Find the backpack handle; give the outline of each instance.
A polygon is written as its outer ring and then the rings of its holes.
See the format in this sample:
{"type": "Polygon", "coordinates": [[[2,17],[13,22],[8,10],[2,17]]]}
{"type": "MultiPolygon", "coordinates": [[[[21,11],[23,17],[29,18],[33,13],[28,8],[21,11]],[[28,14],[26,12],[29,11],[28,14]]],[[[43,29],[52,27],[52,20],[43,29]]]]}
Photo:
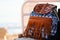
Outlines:
{"type": "Polygon", "coordinates": [[[54,10],[56,17],[57,15],[58,21],[60,20],[58,14],[57,10],[54,10]]]}

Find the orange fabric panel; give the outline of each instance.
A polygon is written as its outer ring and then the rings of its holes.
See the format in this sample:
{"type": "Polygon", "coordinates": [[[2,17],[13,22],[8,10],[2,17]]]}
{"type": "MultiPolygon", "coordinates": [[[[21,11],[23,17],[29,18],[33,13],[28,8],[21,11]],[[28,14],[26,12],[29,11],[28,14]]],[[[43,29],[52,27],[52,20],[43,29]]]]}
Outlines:
{"type": "Polygon", "coordinates": [[[45,34],[50,35],[51,27],[52,23],[51,25],[52,20],[53,19],[49,18],[37,17],[31,16],[28,22],[27,28],[26,29],[24,33],[26,37],[30,37],[38,39],[42,38],[41,37],[42,29],[44,26],[44,34],[47,35],[45,34]],[[29,30],[33,32],[29,33],[29,30]],[[31,29],[34,28],[33,30],[31,29]],[[32,33],[33,33],[33,34],[32,35],[32,33]]]}

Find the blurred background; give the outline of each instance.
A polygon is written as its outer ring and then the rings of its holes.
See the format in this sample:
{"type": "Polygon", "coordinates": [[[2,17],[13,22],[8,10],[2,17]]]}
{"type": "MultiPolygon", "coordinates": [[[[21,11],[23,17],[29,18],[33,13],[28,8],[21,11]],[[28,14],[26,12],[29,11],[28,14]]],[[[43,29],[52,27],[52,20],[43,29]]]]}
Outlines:
{"type": "MultiPolygon", "coordinates": [[[[5,28],[6,32],[4,40],[13,40],[13,39],[18,37],[18,34],[22,33],[22,22],[21,22],[21,8],[24,2],[24,0],[21,1],[21,0],[0,0],[0,30],[1,28],[5,28]]],[[[2,40],[0,36],[0,40],[2,40]]],[[[1,31],[2,32],[2,31],[1,31]]],[[[3,34],[2,35],[3,35],[3,34]]],[[[0,35],[1,36],[1,35],[0,35]]]]}
{"type": "Polygon", "coordinates": [[[21,9],[22,5],[24,2],[24,0],[20,1],[22,0],[0,0],[0,28],[4,27],[5,29],[6,27],[7,33],[8,34],[21,33],[22,32],[21,27],[22,27],[21,18],[21,9]]]}

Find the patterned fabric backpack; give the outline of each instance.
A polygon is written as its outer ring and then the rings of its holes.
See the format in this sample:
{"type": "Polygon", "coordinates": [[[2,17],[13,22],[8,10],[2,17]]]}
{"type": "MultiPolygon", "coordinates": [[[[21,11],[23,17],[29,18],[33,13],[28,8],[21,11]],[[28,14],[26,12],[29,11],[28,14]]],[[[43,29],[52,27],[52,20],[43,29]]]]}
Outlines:
{"type": "Polygon", "coordinates": [[[58,20],[57,11],[57,6],[56,6],[52,4],[37,4],[34,8],[30,15],[30,16],[27,27],[24,32],[24,36],[27,37],[29,37],[37,39],[41,39],[42,40],[42,38],[46,38],[47,39],[49,35],[55,36],[54,35],[56,34],[57,30],[57,23],[59,19],[58,20]]]}

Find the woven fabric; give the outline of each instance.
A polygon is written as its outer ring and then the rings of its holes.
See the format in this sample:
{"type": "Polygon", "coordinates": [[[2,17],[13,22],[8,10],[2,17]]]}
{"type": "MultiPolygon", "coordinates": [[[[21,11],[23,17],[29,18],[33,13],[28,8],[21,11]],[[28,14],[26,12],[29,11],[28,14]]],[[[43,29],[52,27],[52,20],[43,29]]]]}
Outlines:
{"type": "Polygon", "coordinates": [[[52,22],[51,29],[51,35],[54,36],[55,35],[57,31],[57,27],[58,19],[54,13],[55,12],[50,12],[47,14],[36,14],[33,10],[30,15],[31,16],[36,16],[41,17],[52,18],[52,22]]]}

